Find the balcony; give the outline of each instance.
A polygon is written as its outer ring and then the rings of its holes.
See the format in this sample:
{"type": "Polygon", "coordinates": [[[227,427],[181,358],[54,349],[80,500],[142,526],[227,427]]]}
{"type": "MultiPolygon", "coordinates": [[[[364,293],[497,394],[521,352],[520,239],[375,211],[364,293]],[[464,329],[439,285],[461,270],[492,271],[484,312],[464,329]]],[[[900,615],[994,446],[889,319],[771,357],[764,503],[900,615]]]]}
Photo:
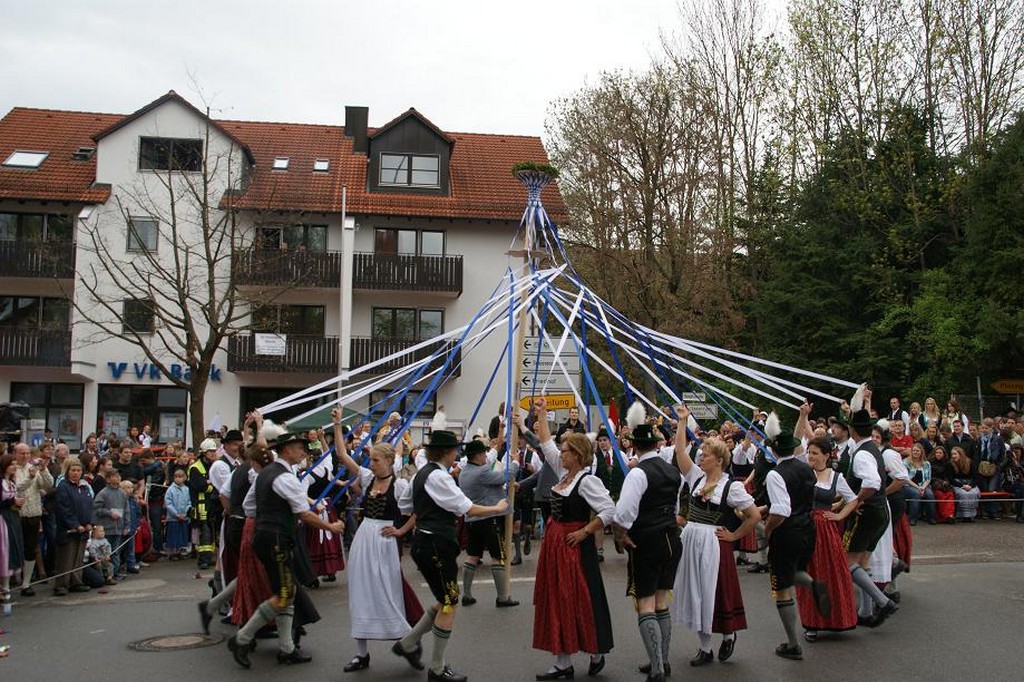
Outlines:
{"type": "Polygon", "coordinates": [[[10,329],[0,329],[0,365],[9,366],[64,367],[70,367],[71,331],[53,331],[10,329]]]}
{"type": "Polygon", "coordinates": [[[232,259],[233,272],[237,284],[243,286],[312,287],[321,288],[339,288],[341,271],[341,252],[303,251],[284,251],[261,249],[254,249],[236,252],[232,259]]]}
{"type": "Polygon", "coordinates": [[[371,253],[355,253],[353,261],[353,285],[354,289],[372,290],[409,291],[432,292],[461,295],[463,286],[463,260],[462,255],[433,256],[381,254],[371,253]]]}
{"type": "MultiPolygon", "coordinates": [[[[357,337],[353,337],[351,341],[350,366],[354,369],[400,352],[420,343],[419,341],[357,337]]],[[[397,358],[374,368],[371,373],[380,374],[394,371],[431,355],[442,343],[449,349],[454,345],[453,341],[443,340],[397,358]]],[[[458,350],[449,366],[452,376],[461,376],[461,350],[458,350]]],[[[443,355],[430,364],[428,371],[438,368],[443,364],[445,355],[443,355]]]]}
{"type": "Polygon", "coordinates": [[[0,277],[52,278],[73,279],[75,268],[76,249],[74,242],[53,242],[9,241],[0,241],[0,277]]]}
{"type": "Polygon", "coordinates": [[[232,372],[310,373],[336,375],[339,370],[339,339],[335,337],[287,335],[286,340],[285,356],[256,354],[254,335],[236,335],[229,337],[227,369],[232,372]]]}

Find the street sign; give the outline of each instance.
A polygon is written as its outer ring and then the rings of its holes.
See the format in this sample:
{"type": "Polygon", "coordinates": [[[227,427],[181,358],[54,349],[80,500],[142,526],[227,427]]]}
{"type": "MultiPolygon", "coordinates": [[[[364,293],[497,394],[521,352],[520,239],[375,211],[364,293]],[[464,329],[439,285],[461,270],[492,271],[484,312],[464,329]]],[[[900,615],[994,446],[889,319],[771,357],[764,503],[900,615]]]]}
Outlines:
{"type": "Polygon", "coordinates": [[[694,404],[687,404],[691,414],[696,419],[718,419],[718,406],[710,403],[692,403],[694,404]]]}
{"type": "MultiPolygon", "coordinates": [[[[543,396],[546,400],[546,407],[548,411],[562,410],[566,410],[576,406],[575,398],[573,394],[555,394],[543,396]]],[[[521,399],[519,403],[520,407],[527,410],[531,408],[534,399],[542,396],[528,396],[521,399]]]]}
{"type": "Polygon", "coordinates": [[[680,394],[680,398],[683,403],[696,403],[705,402],[707,398],[706,394],[702,392],[684,392],[680,394]]]}
{"type": "MultiPolygon", "coordinates": [[[[571,385],[560,372],[549,374],[545,372],[538,372],[536,375],[529,373],[524,374],[520,380],[519,385],[520,390],[532,392],[544,391],[554,393],[564,393],[571,392],[575,386],[571,385]]],[[[569,380],[575,382],[577,377],[570,375],[569,380]]]]}
{"type": "Polygon", "coordinates": [[[546,373],[553,370],[555,373],[560,374],[563,366],[569,374],[578,374],[580,370],[580,364],[579,357],[574,354],[563,355],[559,357],[560,363],[556,360],[555,355],[541,354],[538,359],[535,350],[533,354],[526,354],[522,359],[523,373],[546,373]]]}
{"type": "Polygon", "coordinates": [[[1005,394],[1013,394],[1024,393],[1024,379],[1001,379],[991,384],[991,387],[997,392],[1005,394]]]}

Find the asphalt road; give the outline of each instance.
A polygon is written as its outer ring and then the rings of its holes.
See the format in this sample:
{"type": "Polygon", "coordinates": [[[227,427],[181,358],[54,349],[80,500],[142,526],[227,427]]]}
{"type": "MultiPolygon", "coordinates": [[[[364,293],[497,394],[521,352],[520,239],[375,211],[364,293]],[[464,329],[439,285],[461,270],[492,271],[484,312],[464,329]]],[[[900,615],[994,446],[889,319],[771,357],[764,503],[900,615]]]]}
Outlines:
{"type": "MultiPolygon", "coordinates": [[[[919,525],[915,530],[915,559],[911,573],[901,578],[902,609],[881,628],[850,633],[804,645],[805,661],[794,662],[776,658],[772,648],[785,638],[769,595],[766,576],[740,574],[750,629],[741,633],[731,661],[691,671],[685,662],[696,649],[696,635],[675,627],[672,643],[673,678],[748,680],[894,679],[913,680],[1021,680],[1022,662],[1020,626],[1024,612],[1024,525],[1007,520],[952,527],[919,525]]],[[[389,643],[372,642],[370,670],[346,675],[341,670],[355,652],[348,634],[347,587],[343,576],[313,593],[324,619],[312,627],[302,647],[314,655],[312,664],[286,669],[275,664],[275,640],[261,641],[249,672],[236,667],[224,645],[173,652],[138,652],[128,649],[129,643],[151,637],[198,632],[199,626],[195,603],[206,594],[206,574],[197,580],[192,564],[159,562],[102,595],[94,593],[54,599],[45,585],[34,599],[19,598],[11,617],[0,618],[0,645],[10,646],[8,657],[0,659],[0,675],[5,680],[138,680],[185,682],[190,679],[421,680],[425,677],[388,652],[389,643]]],[[[480,603],[460,610],[448,652],[450,666],[476,680],[528,680],[551,664],[548,654],[531,649],[533,572],[536,550],[513,575],[513,593],[523,604],[516,609],[493,609],[494,589],[487,574],[477,578],[474,591],[480,603]]],[[[624,596],[625,559],[613,553],[604,564],[606,585],[612,605],[616,644],[601,679],[641,681],[635,666],[644,659],[630,600],[624,596]]],[[[425,602],[429,595],[410,563],[405,570],[425,602]]],[[[576,657],[577,677],[586,677],[586,658],[576,657]]],[[[227,637],[232,630],[214,621],[213,632],[227,637]]],[[[430,636],[423,641],[429,657],[430,636]]]]}

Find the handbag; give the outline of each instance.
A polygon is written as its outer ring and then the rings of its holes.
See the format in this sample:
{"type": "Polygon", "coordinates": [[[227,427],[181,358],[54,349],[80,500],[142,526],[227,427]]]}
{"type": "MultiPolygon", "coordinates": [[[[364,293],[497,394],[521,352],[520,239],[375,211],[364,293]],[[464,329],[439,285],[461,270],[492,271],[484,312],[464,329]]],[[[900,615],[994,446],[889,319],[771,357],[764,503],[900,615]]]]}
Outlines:
{"type": "Polygon", "coordinates": [[[984,460],[979,463],[978,469],[979,475],[986,478],[990,478],[996,474],[997,470],[995,463],[987,460],[984,460]]]}

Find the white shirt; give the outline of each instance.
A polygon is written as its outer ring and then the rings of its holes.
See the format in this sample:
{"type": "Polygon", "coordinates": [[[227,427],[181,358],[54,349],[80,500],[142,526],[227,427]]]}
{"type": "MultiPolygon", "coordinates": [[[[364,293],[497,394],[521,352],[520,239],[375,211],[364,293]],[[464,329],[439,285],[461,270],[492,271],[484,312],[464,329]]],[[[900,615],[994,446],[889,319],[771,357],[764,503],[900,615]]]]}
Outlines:
{"type": "MultiPolygon", "coordinates": [[[[616,507],[614,522],[627,530],[631,528],[638,515],[641,498],[646,491],[648,484],[646,473],[637,465],[629,471],[624,479],[622,489],[616,507]]],[[[654,458],[663,458],[662,452],[657,450],[644,453],[639,459],[639,463],[654,458]]]]}
{"type": "Polygon", "coordinates": [[[897,452],[889,447],[882,451],[883,462],[886,470],[890,477],[895,480],[904,480],[906,481],[910,479],[909,472],[903,462],[902,456],[897,452]]]}
{"type": "Polygon", "coordinates": [[[249,488],[243,501],[242,507],[244,515],[248,518],[255,518],[256,514],[256,509],[255,486],[253,485],[259,473],[254,469],[250,469],[248,473],[249,484],[249,488]]]}
{"type": "MultiPolygon", "coordinates": [[[[306,492],[306,486],[299,480],[293,467],[287,464],[282,460],[276,460],[268,466],[281,466],[287,471],[275,478],[272,488],[275,493],[288,502],[293,514],[299,514],[309,510],[309,502],[306,492]]],[[[242,505],[246,517],[255,517],[257,512],[255,480],[258,472],[250,471],[250,486],[242,505]]]]}
{"type": "MultiPolygon", "coordinates": [[[[364,495],[368,495],[371,489],[375,476],[372,471],[368,468],[360,466],[359,473],[359,480],[364,495]]],[[[406,493],[406,489],[411,488],[409,481],[395,477],[394,484],[394,491],[396,500],[406,493]]]]}
{"type": "MultiPolygon", "coordinates": [[[[766,476],[765,483],[770,502],[769,509],[769,514],[787,518],[791,515],[792,511],[791,505],[792,501],[784,480],[780,474],[773,468],[766,476]]],[[[786,460],[793,459],[792,455],[779,458],[778,463],[780,464],[786,460]]]]}
{"type": "Polygon", "coordinates": [[[866,438],[854,443],[852,447],[855,451],[853,456],[852,463],[853,475],[862,480],[862,488],[867,488],[875,490],[882,490],[882,482],[880,478],[876,461],[872,454],[866,451],[856,451],[862,445],[872,439],[866,438]]]}
{"type": "Polygon", "coordinates": [[[209,466],[208,477],[211,485],[222,495],[229,496],[230,480],[233,466],[238,466],[238,461],[223,452],[223,456],[232,461],[231,467],[219,457],[209,466]],[[228,492],[224,493],[227,486],[228,492]]]}
{"type": "Polygon", "coordinates": [[[757,447],[752,444],[744,448],[742,443],[738,443],[734,448],[732,455],[732,463],[741,466],[750,465],[754,463],[757,451],[757,447]]]}
{"type": "MultiPolygon", "coordinates": [[[[842,473],[837,472],[833,472],[834,476],[838,477],[836,484],[836,493],[843,499],[844,503],[850,503],[856,498],[856,494],[852,490],[842,473]]],[[[816,487],[827,490],[831,490],[831,480],[827,481],[816,481],[816,487]]]]}
{"type": "MultiPolygon", "coordinates": [[[[579,484],[579,493],[592,509],[601,519],[603,526],[609,526],[613,521],[615,510],[615,504],[600,478],[593,475],[587,475],[579,484]]],[[[541,444],[540,448],[544,463],[554,471],[555,475],[559,480],[565,476],[567,472],[561,463],[559,447],[550,439],[541,444]]],[[[580,470],[565,489],[557,490],[552,487],[551,493],[566,497],[571,493],[577,482],[585,472],[580,470]]]]}
{"type": "MultiPolygon", "coordinates": [[[[424,489],[436,504],[445,510],[458,515],[465,515],[474,504],[460,489],[452,476],[441,467],[430,472],[424,484],[424,489]]],[[[408,486],[398,498],[399,509],[405,515],[414,513],[413,496],[413,486],[408,486]]]]}
{"type": "MultiPolygon", "coordinates": [[[[729,488],[726,504],[733,509],[745,510],[755,504],[754,500],[744,487],[742,480],[736,479],[729,488]]],[[[699,482],[706,477],[706,473],[694,464],[688,474],[683,477],[685,482],[690,486],[691,496],[696,492],[699,482]]],[[[707,498],[709,502],[720,505],[729,477],[723,473],[716,486],[707,498]]]]}
{"type": "Polygon", "coordinates": [[[142,447],[147,448],[151,447],[152,440],[152,436],[143,432],[139,437],[139,442],[142,447]]]}

